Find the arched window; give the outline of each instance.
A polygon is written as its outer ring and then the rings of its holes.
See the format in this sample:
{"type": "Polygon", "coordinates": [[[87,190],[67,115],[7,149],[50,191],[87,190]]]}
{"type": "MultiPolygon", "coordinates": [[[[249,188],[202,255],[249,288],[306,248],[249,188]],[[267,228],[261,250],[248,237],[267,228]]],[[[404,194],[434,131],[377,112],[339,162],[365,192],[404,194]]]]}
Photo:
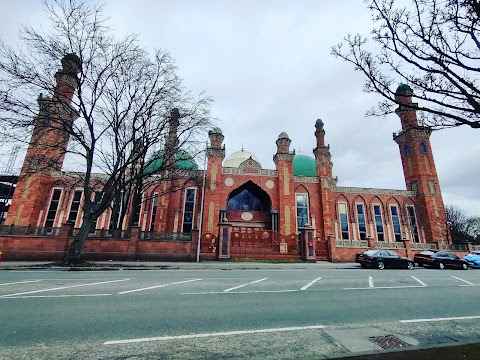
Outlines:
{"type": "Polygon", "coordinates": [[[427,153],[427,149],[426,145],[424,141],[421,141],[420,144],[420,149],[421,153],[425,154],[427,153]]]}
{"type": "Polygon", "coordinates": [[[338,205],[338,210],[340,223],[341,233],[342,234],[341,238],[346,240],[349,239],[349,235],[348,216],[348,207],[347,203],[339,202],[338,205]]]}
{"type": "Polygon", "coordinates": [[[404,147],[405,153],[407,157],[411,155],[411,153],[409,145],[406,144],[404,147]]]}
{"type": "Polygon", "coordinates": [[[309,220],[308,213],[308,195],[306,194],[296,194],[296,200],[297,222],[297,228],[301,228],[304,227],[309,223],[308,218],[309,220]]]}

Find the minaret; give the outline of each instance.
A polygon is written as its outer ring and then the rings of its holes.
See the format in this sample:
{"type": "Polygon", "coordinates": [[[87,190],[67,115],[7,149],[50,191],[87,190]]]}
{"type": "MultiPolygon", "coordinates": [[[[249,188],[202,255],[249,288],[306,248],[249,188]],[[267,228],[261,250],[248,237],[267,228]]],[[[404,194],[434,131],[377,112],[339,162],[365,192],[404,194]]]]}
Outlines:
{"type": "Polygon", "coordinates": [[[279,232],[283,234],[297,233],[296,222],[296,214],[294,182],[293,161],[296,152],[291,152],[289,147],[291,143],[288,135],[284,132],[280,133],[276,142],[277,147],[277,151],[273,158],[278,174],[278,193],[279,215],[279,232]]]}
{"type": "Polygon", "coordinates": [[[331,160],[330,146],[325,144],[325,135],[324,124],[322,120],[317,119],[315,126],[316,129],[315,134],[317,146],[313,151],[315,156],[317,173],[320,185],[320,218],[317,227],[317,233],[320,233],[325,240],[331,234],[333,235],[335,232],[333,220],[335,216],[334,212],[335,208],[333,203],[334,201],[332,194],[332,187],[336,185],[336,179],[333,178],[333,164],[331,160]]]}
{"type": "MultiPolygon", "coordinates": [[[[399,145],[406,186],[408,190],[417,192],[416,201],[417,220],[420,226],[423,226],[424,236],[420,241],[432,242],[437,241],[443,242],[447,241],[447,233],[446,216],[432,150],[429,138],[432,132],[430,128],[418,124],[416,113],[417,104],[412,102],[413,91],[408,85],[402,84],[396,90],[395,97],[400,106],[395,110],[401,121],[402,130],[393,136],[394,141],[399,145]]],[[[408,224],[408,214],[404,213],[407,218],[408,224]]]]}
{"type": "Polygon", "coordinates": [[[33,120],[34,127],[14,195],[8,216],[5,224],[26,225],[36,225],[40,218],[42,208],[46,202],[45,190],[49,188],[52,174],[61,170],[70,135],[65,130],[79,116],[71,105],[74,93],[78,86],[78,79],[77,75],[81,70],[81,62],[78,56],[74,54],[68,54],[61,60],[62,68],[55,75],[56,84],[51,98],[42,95],[38,96],[39,113],[33,120]]]}
{"type": "Polygon", "coordinates": [[[216,234],[218,231],[218,219],[221,208],[225,206],[227,200],[221,197],[221,192],[216,190],[218,185],[222,183],[222,163],[225,156],[225,147],[223,144],[224,136],[220,128],[216,127],[211,130],[208,133],[210,144],[207,148],[207,164],[205,178],[205,194],[204,192],[205,199],[203,202],[203,218],[202,231],[203,233],[208,232],[216,234]]]}

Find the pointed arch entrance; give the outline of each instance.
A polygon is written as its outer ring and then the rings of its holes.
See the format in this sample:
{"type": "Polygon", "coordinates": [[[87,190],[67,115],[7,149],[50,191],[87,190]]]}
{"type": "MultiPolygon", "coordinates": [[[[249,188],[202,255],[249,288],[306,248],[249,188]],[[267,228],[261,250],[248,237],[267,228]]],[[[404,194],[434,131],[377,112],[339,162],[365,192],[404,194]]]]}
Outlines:
{"type": "Polygon", "coordinates": [[[245,227],[272,230],[271,209],[271,200],[269,195],[260,187],[252,181],[250,180],[231,192],[228,197],[226,209],[226,221],[235,227],[245,227]]]}

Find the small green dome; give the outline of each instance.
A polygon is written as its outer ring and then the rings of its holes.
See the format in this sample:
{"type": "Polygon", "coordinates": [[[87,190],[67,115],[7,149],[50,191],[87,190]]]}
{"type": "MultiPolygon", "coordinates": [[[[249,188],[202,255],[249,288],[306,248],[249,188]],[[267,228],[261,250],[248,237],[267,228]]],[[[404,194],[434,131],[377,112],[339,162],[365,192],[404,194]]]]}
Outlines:
{"type": "MultiPolygon", "coordinates": [[[[178,150],[175,156],[175,163],[174,167],[177,169],[186,170],[198,170],[198,166],[192,156],[183,150],[178,150]]],[[[148,166],[145,169],[145,173],[150,174],[157,173],[160,169],[162,165],[163,161],[163,150],[154,153],[147,161],[148,166]]]]}
{"type": "Polygon", "coordinates": [[[316,171],[316,166],[315,159],[305,155],[296,155],[293,160],[293,164],[294,174],[296,176],[308,176],[310,177],[317,176],[316,171]]]}
{"type": "Polygon", "coordinates": [[[395,93],[395,95],[400,96],[411,96],[413,95],[413,91],[409,85],[405,84],[400,84],[397,89],[395,93]]]}

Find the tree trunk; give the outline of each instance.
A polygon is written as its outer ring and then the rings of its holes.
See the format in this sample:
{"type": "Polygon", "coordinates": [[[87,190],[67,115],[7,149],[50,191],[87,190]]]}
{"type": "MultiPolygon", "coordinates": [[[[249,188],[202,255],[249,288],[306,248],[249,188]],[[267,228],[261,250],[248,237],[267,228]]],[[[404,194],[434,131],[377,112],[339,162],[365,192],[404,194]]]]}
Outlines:
{"type": "Polygon", "coordinates": [[[84,216],[83,218],[82,225],[75,237],[69,249],[66,254],[62,263],[63,265],[75,264],[81,262],[80,257],[84,243],[87,238],[92,224],[94,220],[92,216],[84,216]]]}

